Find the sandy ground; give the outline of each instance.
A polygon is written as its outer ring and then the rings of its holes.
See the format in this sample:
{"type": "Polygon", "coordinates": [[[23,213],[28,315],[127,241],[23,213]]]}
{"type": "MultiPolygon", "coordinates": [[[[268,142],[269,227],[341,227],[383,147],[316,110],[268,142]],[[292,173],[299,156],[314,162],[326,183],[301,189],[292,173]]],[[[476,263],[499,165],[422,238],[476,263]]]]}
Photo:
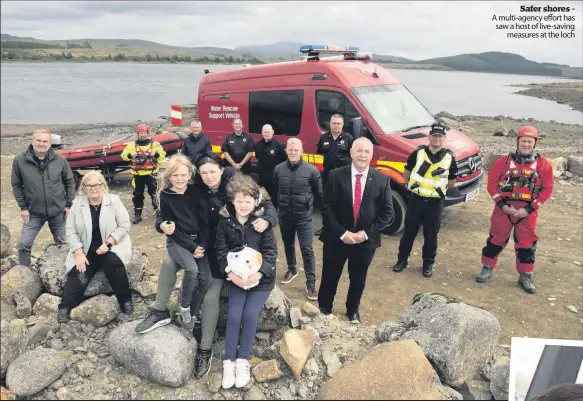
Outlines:
{"type": "MultiPolygon", "coordinates": [[[[512,240],[500,258],[500,262],[492,280],[486,284],[475,283],[474,278],[481,268],[480,255],[488,234],[492,204],[484,185],[479,196],[469,202],[447,208],[444,213],[435,272],[433,278],[427,279],[421,275],[421,256],[422,236],[418,237],[412,254],[412,265],[400,275],[392,272],[391,267],[395,263],[400,236],[385,237],[370,268],[361,307],[362,318],[365,323],[376,324],[393,319],[410,304],[414,295],[419,292],[440,292],[489,311],[499,319],[502,331],[501,343],[510,344],[510,337],[518,336],[570,339],[583,339],[583,205],[581,180],[557,181],[552,198],[541,211],[538,226],[539,237],[535,275],[535,283],[539,292],[533,295],[524,292],[518,287],[512,240]],[[579,312],[575,313],[566,308],[574,305],[579,312]]],[[[11,163],[15,154],[20,151],[30,142],[30,134],[36,126],[2,125],[1,190],[1,221],[8,226],[16,242],[22,225],[10,186],[11,163]]],[[[515,138],[491,137],[492,130],[501,125],[513,130],[524,124],[522,120],[468,118],[457,123],[480,145],[483,152],[503,153],[513,148],[515,138]]],[[[540,144],[539,149],[544,154],[558,155],[582,154],[582,127],[576,125],[533,123],[549,134],[540,144]]],[[[164,255],[164,236],[156,232],[153,226],[154,218],[150,203],[146,202],[143,223],[131,227],[132,243],[148,254],[150,271],[156,275],[164,255]]],[[[132,124],[69,126],[48,127],[65,135],[65,142],[86,143],[107,136],[131,131],[132,124]]],[[[292,283],[285,285],[279,283],[286,270],[283,246],[277,229],[281,262],[277,266],[278,284],[295,305],[300,305],[306,301],[305,278],[302,271],[292,283]]],[[[121,196],[128,210],[132,211],[130,178],[128,174],[120,174],[114,180],[110,191],[121,196]]],[[[345,271],[336,297],[335,314],[343,315],[349,277],[345,271]]],[[[33,248],[33,253],[40,254],[51,241],[50,231],[44,226],[33,248]]],[[[318,285],[321,274],[322,243],[314,238],[314,249],[316,254],[318,285]]],[[[314,216],[315,229],[321,224],[320,216],[314,216]]],[[[301,263],[301,254],[297,248],[297,259],[301,263]]]]}

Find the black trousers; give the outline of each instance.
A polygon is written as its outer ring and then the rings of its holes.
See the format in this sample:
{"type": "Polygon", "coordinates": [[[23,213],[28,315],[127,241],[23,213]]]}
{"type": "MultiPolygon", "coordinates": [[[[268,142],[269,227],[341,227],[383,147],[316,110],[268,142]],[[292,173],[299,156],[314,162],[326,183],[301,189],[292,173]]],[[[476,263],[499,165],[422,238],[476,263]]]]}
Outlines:
{"type": "Polygon", "coordinates": [[[153,209],[158,210],[158,206],[156,203],[155,196],[157,188],[156,178],[151,175],[135,175],[134,178],[135,189],[134,189],[132,201],[134,206],[134,214],[141,215],[144,203],[144,191],[147,185],[148,193],[151,197],[153,209]]]}
{"type": "Polygon", "coordinates": [[[318,297],[319,306],[325,308],[332,309],[339,281],[342,275],[344,265],[348,259],[348,272],[350,281],[346,305],[347,312],[352,313],[358,310],[360,302],[365,286],[368,269],[377,249],[370,249],[364,248],[358,245],[349,245],[339,242],[325,242],[323,248],[323,262],[322,275],[318,297]]]}
{"type": "Polygon", "coordinates": [[[259,185],[266,189],[270,197],[273,204],[277,207],[277,200],[278,192],[273,183],[273,178],[267,175],[263,175],[259,174],[258,181],[259,185]]]}
{"type": "Polygon", "coordinates": [[[423,263],[433,264],[437,253],[438,241],[438,235],[441,225],[444,202],[442,199],[434,198],[426,198],[416,195],[412,195],[406,215],[404,232],[400,242],[398,258],[399,261],[406,260],[410,254],[421,223],[423,227],[424,242],[422,250],[423,263]]]}
{"type": "Polygon", "coordinates": [[[84,299],[84,293],[90,281],[99,269],[103,269],[104,273],[116,296],[121,307],[125,301],[131,300],[131,295],[128,278],[125,267],[123,263],[116,254],[110,251],[100,256],[93,251],[89,251],[86,256],[89,263],[86,267],[86,272],[80,273],[75,266],[69,273],[64,288],[62,300],[58,309],[72,309],[80,304],[84,299]]]}

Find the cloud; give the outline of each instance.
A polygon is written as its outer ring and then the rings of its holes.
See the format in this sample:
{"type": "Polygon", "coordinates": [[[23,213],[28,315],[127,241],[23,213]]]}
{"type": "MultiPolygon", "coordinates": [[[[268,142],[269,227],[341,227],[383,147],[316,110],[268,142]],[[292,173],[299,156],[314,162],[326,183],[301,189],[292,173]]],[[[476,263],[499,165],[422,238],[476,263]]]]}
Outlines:
{"type": "Polygon", "coordinates": [[[120,1],[38,2],[2,1],[2,32],[18,36],[30,36],[42,39],[111,38],[143,39],[176,46],[216,46],[233,48],[239,46],[288,41],[327,43],[356,45],[367,51],[416,59],[424,59],[466,53],[497,51],[516,53],[535,61],[563,63],[578,66],[583,66],[583,56],[580,50],[583,46],[583,5],[579,2],[460,2],[439,1],[391,2],[292,2],[282,1],[262,2],[230,1],[190,2],[120,1]],[[520,13],[520,5],[549,5],[575,8],[568,14],[576,17],[575,39],[508,39],[505,31],[495,29],[496,21],[492,21],[492,15],[548,15],[548,13],[520,13]]]}

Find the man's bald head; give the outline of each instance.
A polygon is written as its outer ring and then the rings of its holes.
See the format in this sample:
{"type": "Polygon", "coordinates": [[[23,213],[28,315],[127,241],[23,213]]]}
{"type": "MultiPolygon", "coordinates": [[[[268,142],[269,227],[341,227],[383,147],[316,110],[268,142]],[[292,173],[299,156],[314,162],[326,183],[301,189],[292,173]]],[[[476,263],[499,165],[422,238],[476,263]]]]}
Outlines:
{"type": "Polygon", "coordinates": [[[261,132],[264,139],[268,142],[273,138],[274,132],[273,127],[269,124],[265,124],[262,128],[262,132],[261,132]]]}

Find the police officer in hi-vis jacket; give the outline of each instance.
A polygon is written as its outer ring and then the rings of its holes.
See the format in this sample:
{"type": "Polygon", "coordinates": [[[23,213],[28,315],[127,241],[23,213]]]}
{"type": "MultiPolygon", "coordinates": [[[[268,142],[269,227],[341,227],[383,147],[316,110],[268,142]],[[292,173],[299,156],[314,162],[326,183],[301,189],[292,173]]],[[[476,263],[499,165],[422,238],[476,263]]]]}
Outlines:
{"type": "Polygon", "coordinates": [[[150,138],[150,127],[145,124],[139,124],[136,129],[138,138],[135,142],[128,143],[124,149],[121,156],[124,161],[131,161],[131,173],[133,176],[132,185],[134,189],[132,201],[134,206],[134,216],[133,223],[138,225],[142,220],[142,213],[144,202],[144,191],[147,186],[154,210],[158,211],[158,206],[155,199],[156,187],[156,175],[159,163],[165,160],[166,153],[160,143],[150,138]]]}
{"type": "Polygon", "coordinates": [[[430,131],[429,145],[419,146],[408,158],[403,175],[408,181],[407,187],[411,193],[411,197],[406,215],[404,233],[400,242],[398,260],[393,268],[394,272],[402,272],[408,265],[410,253],[420,225],[423,224],[423,230],[424,242],[422,250],[423,266],[422,272],[425,277],[432,277],[437,248],[437,239],[440,228],[445,196],[447,190],[455,185],[457,172],[457,166],[454,153],[450,150],[442,147],[446,134],[446,127],[439,124],[433,124],[430,131]]]}

